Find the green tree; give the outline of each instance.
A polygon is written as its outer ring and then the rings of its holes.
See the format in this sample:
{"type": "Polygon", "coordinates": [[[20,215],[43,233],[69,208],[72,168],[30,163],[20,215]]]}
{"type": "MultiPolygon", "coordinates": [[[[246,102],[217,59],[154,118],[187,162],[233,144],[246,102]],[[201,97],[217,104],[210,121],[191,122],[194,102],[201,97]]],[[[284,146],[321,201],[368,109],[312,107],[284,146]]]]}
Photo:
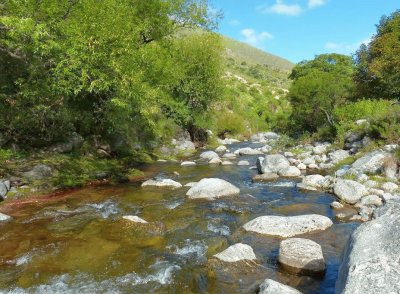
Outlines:
{"type": "Polygon", "coordinates": [[[368,45],[362,45],[356,54],[355,58],[357,66],[356,79],[359,96],[373,98],[400,99],[400,9],[387,16],[383,16],[377,26],[377,31],[368,45]]]}
{"type": "Polygon", "coordinates": [[[354,85],[352,78],[354,70],[354,66],[351,57],[337,54],[323,54],[310,61],[304,61],[295,66],[290,76],[293,81],[289,93],[288,97],[292,105],[291,126],[292,133],[315,132],[318,128],[327,126],[334,127],[333,109],[337,106],[352,98],[354,85]]]}

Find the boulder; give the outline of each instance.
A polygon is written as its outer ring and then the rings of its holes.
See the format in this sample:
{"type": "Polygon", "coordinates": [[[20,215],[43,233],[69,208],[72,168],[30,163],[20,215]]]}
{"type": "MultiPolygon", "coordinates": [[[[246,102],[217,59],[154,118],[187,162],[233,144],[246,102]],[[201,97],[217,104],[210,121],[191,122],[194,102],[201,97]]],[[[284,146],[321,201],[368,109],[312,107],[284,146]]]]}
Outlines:
{"type": "Polygon", "coordinates": [[[231,262],[229,263],[247,260],[255,260],[257,259],[252,248],[248,245],[240,243],[235,244],[229,247],[225,250],[213,256],[224,262],[231,262]]]}
{"type": "Polygon", "coordinates": [[[219,158],[214,158],[210,160],[209,163],[211,165],[220,165],[222,164],[222,160],[219,158]]]}
{"type": "Polygon", "coordinates": [[[198,182],[197,184],[190,188],[186,194],[190,199],[207,199],[211,200],[222,197],[240,195],[240,189],[228,182],[224,180],[216,178],[205,178],[198,182]]]}
{"type": "Polygon", "coordinates": [[[181,188],[182,186],[181,184],[171,179],[157,179],[155,180],[151,179],[142,183],[141,187],[149,187],[164,188],[168,188],[172,189],[181,188]]]}
{"type": "Polygon", "coordinates": [[[297,177],[301,176],[301,172],[297,167],[293,166],[290,166],[286,168],[280,171],[279,170],[279,175],[283,176],[284,177],[297,177]]]}
{"type": "Polygon", "coordinates": [[[384,175],[388,178],[394,180],[396,179],[398,170],[398,162],[396,158],[394,156],[390,155],[391,156],[386,157],[383,167],[384,175]]]}
{"type": "Polygon", "coordinates": [[[263,174],[255,175],[252,179],[253,182],[267,182],[274,181],[280,177],[277,174],[273,173],[265,173],[263,174]]]}
{"type": "Polygon", "coordinates": [[[258,155],[265,154],[262,151],[250,148],[251,147],[245,147],[247,148],[242,148],[235,151],[234,154],[243,155],[258,155]]]}
{"type": "Polygon", "coordinates": [[[308,157],[306,158],[301,162],[304,164],[308,166],[308,165],[315,164],[316,162],[314,158],[312,157],[308,157]]]}
{"type": "Polygon", "coordinates": [[[308,232],[324,230],[328,228],[333,225],[332,221],[328,218],[321,215],[311,214],[309,215],[291,216],[287,217],[281,216],[262,216],[255,219],[245,224],[243,227],[246,231],[254,232],[262,234],[278,236],[285,238],[291,237],[302,234],[308,233],[308,232]]]}
{"type": "Polygon", "coordinates": [[[392,182],[387,182],[383,184],[381,188],[386,192],[387,192],[391,193],[396,191],[397,189],[398,191],[399,186],[396,184],[392,182]]]}
{"type": "Polygon", "coordinates": [[[317,155],[321,155],[327,152],[327,150],[330,145],[328,144],[319,144],[321,145],[316,145],[313,149],[313,154],[317,155]]]}
{"type": "Polygon", "coordinates": [[[240,166],[246,166],[250,165],[249,161],[245,160],[241,160],[243,161],[239,161],[237,165],[240,166]]]}
{"type": "Polygon", "coordinates": [[[336,150],[336,151],[329,153],[328,156],[332,163],[335,164],[336,164],[345,159],[349,157],[350,155],[349,151],[343,150],[336,150]]]}
{"type": "Polygon", "coordinates": [[[361,225],[353,232],[346,246],[339,272],[339,276],[336,285],[336,294],[365,294],[388,293],[400,293],[400,229],[400,201],[391,200],[386,205],[377,209],[374,214],[376,219],[361,225]]]}
{"type": "Polygon", "coordinates": [[[297,187],[302,189],[309,190],[316,190],[326,188],[328,187],[330,183],[325,177],[321,175],[316,174],[314,175],[309,175],[304,177],[301,183],[297,184],[297,187]]]}
{"type": "Polygon", "coordinates": [[[173,141],[173,143],[175,146],[175,150],[177,150],[179,154],[179,152],[192,152],[196,150],[196,148],[193,142],[189,140],[183,139],[184,138],[173,141]]]}
{"type": "Polygon", "coordinates": [[[258,168],[260,173],[264,173],[268,172],[277,173],[284,169],[289,167],[290,165],[289,160],[288,162],[287,158],[280,154],[272,154],[270,155],[266,155],[263,161],[258,162],[257,165],[258,168]]]}
{"type": "Polygon", "coordinates": [[[13,218],[5,214],[1,213],[0,214],[0,222],[3,222],[8,221],[12,219],[13,218]]]}
{"type": "Polygon", "coordinates": [[[267,279],[260,285],[258,294],[300,294],[302,293],[293,288],[270,279],[267,279]]]}
{"type": "Polygon", "coordinates": [[[334,188],[334,194],[340,199],[350,204],[354,204],[359,201],[362,197],[368,195],[368,189],[363,185],[355,181],[349,180],[338,179],[338,180],[334,185],[333,190],[334,188]]]}
{"type": "Polygon", "coordinates": [[[358,159],[352,164],[352,168],[357,171],[361,173],[364,173],[375,174],[382,171],[385,160],[389,153],[380,151],[375,151],[365,155],[358,159]]]}
{"type": "Polygon", "coordinates": [[[122,217],[123,219],[137,223],[148,223],[148,222],[137,216],[129,215],[124,216],[122,217]]]}
{"type": "Polygon", "coordinates": [[[360,204],[363,206],[381,206],[383,204],[382,200],[379,196],[375,195],[369,195],[362,198],[361,199],[360,204]]]}
{"type": "Polygon", "coordinates": [[[200,156],[201,159],[204,159],[209,161],[213,159],[218,158],[219,160],[219,156],[216,152],[212,151],[206,151],[200,154],[200,156]]]}
{"type": "Polygon", "coordinates": [[[343,204],[342,204],[339,202],[335,201],[331,203],[330,206],[331,208],[336,209],[342,209],[344,207],[343,204]]]}
{"type": "Polygon", "coordinates": [[[226,146],[222,145],[218,147],[215,149],[215,152],[219,153],[223,153],[226,152],[227,148],[226,146]]]}
{"type": "Polygon", "coordinates": [[[325,271],[326,267],[325,261],[323,255],[321,246],[315,242],[311,240],[300,238],[291,238],[285,240],[280,243],[279,254],[278,260],[281,265],[290,272],[295,273],[306,274],[321,273],[325,271]]]}
{"type": "Polygon", "coordinates": [[[301,163],[297,165],[297,168],[300,170],[306,170],[307,168],[307,166],[305,164],[301,163]]]}
{"type": "Polygon", "coordinates": [[[185,161],[181,163],[181,166],[185,167],[190,166],[196,166],[196,162],[192,161],[185,161]]]}
{"type": "Polygon", "coordinates": [[[39,180],[47,178],[52,177],[53,173],[53,172],[52,168],[46,165],[42,164],[37,164],[33,169],[29,171],[24,173],[23,176],[30,180],[39,180]]]}

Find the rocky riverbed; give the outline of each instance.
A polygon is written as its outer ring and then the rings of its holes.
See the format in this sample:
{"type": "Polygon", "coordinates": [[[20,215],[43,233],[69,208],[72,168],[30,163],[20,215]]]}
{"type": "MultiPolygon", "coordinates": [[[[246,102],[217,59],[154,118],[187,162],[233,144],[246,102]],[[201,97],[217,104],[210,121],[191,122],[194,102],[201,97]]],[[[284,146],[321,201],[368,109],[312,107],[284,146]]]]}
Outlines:
{"type": "MultiPolygon", "coordinates": [[[[162,161],[145,167],[146,181],[140,184],[129,184],[82,189],[54,201],[16,206],[3,206],[0,229],[3,243],[0,253],[0,287],[6,292],[79,292],[90,293],[94,291],[149,292],[163,293],[168,292],[252,293],[300,293],[335,293],[335,283],[337,292],[378,293],[380,289],[389,289],[391,283],[396,283],[396,261],[399,255],[391,241],[400,234],[393,226],[398,226],[398,167],[390,162],[395,146],[386,146],[379,150],[356,154],[357,150],[339,150],[327,143],[318,143],[282,150],[275,145],[279,135],[271,132],[254,135],[251,142],[221,141],[221,146],[213,150],[206,150],[182,161],[162,161]],[[365,232],[384,240],[369,253],[364,250],[370,241],[365,232]],[[369,279],[376,282],[375,288],[366,287],[366,292],[356,292],[357,284],[369,279]],[[346,249],[338,280],[342,253],[351,234],[359,226],[346,249]],[[355,162],[345,165],[340,163],[352,156],[355,162]],[[385,271],[376,271],[385,260],[390,260],[384,265],[385,271]],[[365,268],[359,272],[353,271],[354,267],[365,268]],[[369,262],[375,256],[376,263],[369,262]]],[[[3,180],[6,192],[12,188],[3,180]]]]}

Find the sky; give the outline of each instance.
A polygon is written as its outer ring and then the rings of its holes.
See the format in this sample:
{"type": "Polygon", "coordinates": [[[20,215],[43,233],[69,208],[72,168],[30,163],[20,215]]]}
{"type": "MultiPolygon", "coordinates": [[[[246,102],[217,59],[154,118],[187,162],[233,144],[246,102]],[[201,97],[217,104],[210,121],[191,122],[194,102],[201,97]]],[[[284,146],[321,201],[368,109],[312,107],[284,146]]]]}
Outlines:
{"type": "Polygon", "coordinates": [[[234,39],[245,42],[260,49],[287,59],[295,63],[305,60],[313,59],[317,54],[330,53],[352,54],[357,50],[361,43],[368,43],[371,38],[376,31],[376,27],[382,15],[388,15],[400,7],[400,0],[211,0],[211,10],[221,10],[224,18],[220,21],[219,32],[234,39]]]}

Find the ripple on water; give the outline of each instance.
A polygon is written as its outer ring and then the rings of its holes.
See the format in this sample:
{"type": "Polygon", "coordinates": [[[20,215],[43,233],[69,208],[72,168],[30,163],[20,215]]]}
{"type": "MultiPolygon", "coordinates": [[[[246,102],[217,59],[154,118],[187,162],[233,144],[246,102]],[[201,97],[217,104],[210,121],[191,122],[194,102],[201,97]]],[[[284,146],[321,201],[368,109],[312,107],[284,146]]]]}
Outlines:
{"type": "Polygon", "coordinates": [[[170,245],[166,248],[172,250],[174,254],[178,255],[186,259],[191,259],[191,261],[202,262],[206,261],[206,258],[207,246],[203,241],[186,239],[183,246],[179,247],[175,245],[170,245]]]}

